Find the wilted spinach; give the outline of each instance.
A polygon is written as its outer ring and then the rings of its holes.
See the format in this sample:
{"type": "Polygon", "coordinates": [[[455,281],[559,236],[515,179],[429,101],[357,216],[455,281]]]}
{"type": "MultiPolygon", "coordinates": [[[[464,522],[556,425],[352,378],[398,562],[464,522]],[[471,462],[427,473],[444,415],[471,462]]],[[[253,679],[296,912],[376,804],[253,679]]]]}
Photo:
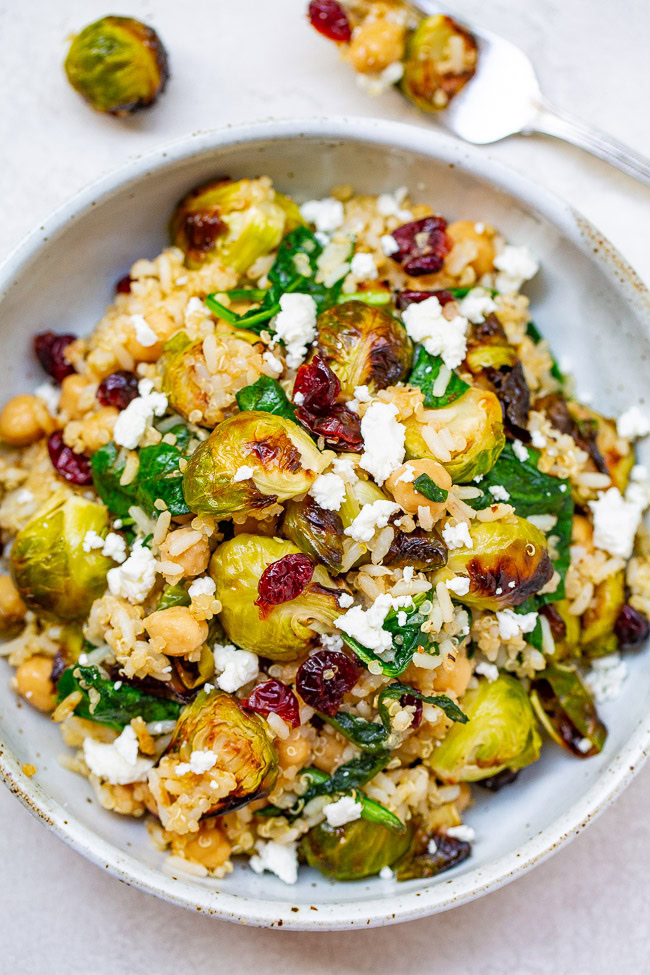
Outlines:
{"type": "Polygon", "coordinates": [[[139,465],[135,478],[127,485],[120,484],[125,465],[118,447],[111,441],[91,456],[91,468],[95,490],[111,512],[120,517],[128,516],[129,508],[134,505],[141,507],[150,518],[160,514],[154,503],[157,499],[163,500],[172,516],[187,514],[189,509],[185,502],[182,487],[182,476],[179,466],[185,455],[179,446],[162,443],[141,448],[138,453],[139,465]]]}
{"type": "Polygon", "coordinates": [[[470,387],[452,370],[446,389],[442,395],[436,397],[433,393],[433,386],[443,365],[442,357],[432,355],[425,350],[423,346],[419,346],[416,351],[413,369],[407,381],[410,385],[419,387],[424,395],[424,407],[436,409],[447,406],[462,396],[470,387]]]}
{"type": "Polygon", "coordinates": [[[415,652],[422,646],[424,652],[438,654],[438,648],[429,635],[422,632],[421,628],[427,617],[419,612],[419,608],[430,598],[430,591],[413,596],[413,606],[399,610],[389,610],[382,628],[391,634],[393,643],[392,650],[388,655],[389,659],[384,659],[352,637],[342,632],[341,637],[363,663],[367,665],[372,661],[380,663],[383,675],[395,677],[399,676],[409,665],[415,652]],[[406,620],[403,625],[399,625],[399,615],[406,613],[406,620]]]}
{"type": "Polygon", "coordinates": [[[245,387],[235,395],[240,411],[257,410],[279,415],[297,422],[294,409],[280,383],[276,380],[266,376],[261,376],[254,384],[245,387]]]}
{"type": "Polygon", "coordinates": [[[73,712],[80,717],[99,723],[120,731],[135,717],[141,716],[145,722],[176,720],[180,712],[182,705],[178,702],[145,693],[127,684],[122,684],[116,689],[114,681],[103,678],[97,667],[76,665],[65,669],[58,681],[58,701],[60,702],[73,692],[80,691],[83,696],[73,712]],[[100,695],[95,705],[91,703],[89,692],[92,688],[100,695]]]}

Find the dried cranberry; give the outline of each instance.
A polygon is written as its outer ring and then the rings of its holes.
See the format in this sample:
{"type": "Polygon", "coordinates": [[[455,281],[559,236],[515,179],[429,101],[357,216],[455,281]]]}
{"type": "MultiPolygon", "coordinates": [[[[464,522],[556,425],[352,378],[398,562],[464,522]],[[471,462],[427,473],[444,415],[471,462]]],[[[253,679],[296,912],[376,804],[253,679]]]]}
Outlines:
{"type": "Polygon", "coordinates": [[[71,333],[59,334],[49,331],[35,335],[34,342],[34,351],[42,367],[57,383],[61,383],[64,378],[75,371],[73,367],[66,359],[64,355],[65,350],[77,337],[71,333]]]}
{"type": "Polygon", "coordinates": [[[54,657],[52,671],[50,675],[50,680],[55,687],[60,677],[66,668],[66,661],[64,651],[59,650],[54,657]]]}
{"type": "Polygon", "coordinates": [[[315,435],[324,437],[330,446],[337,447],[347,450],[360,450],[363,445],[360,429],[360,417],[344,405],[335,403],[341,387],[337,376],[322,358],[316,355],[310,363],[302,365],[298,371],[294,387],[294,400],[297,393],[303,398],[296,410],[296,414],[301,423],[315,435]]]}
{"type": "Polygon", "coordinates": [[[444,258],[451,249],[451,241],[445,231],[447,224],[443,217],[429,216],[403,225],[393,231],[392,235],[399,247],[398,251],[391,256],[393,260],[402,265],[406,273],[412,276],[418,276],[439,272],[444,264],[444,258]]]}
{"type": "Polygon", "coordinates": [[[359,667],[345,654],[339,651],[323,649],[310,656],[299,668],[296,679],[296,688],[306,703],[321,713],[333,716],[339,708],[343,696],[356,684],[359,674],[359,667]]]}
{"type": "Polygon", "coordinates": [[[309,363],[300,366],[295,380],[293,396],[295,401],[296,392],[302,397],[300,405],[304,410],[315,413],[323,413],[329,410],[335,403],[341,388],[339,379],[333,371],[320,356],[315,355],[309,363]]]}
{"type": "Polygon", "coordinates": [[[417,729],[421,723],[423,708],[422,702],[417,698],[410,694],[406,693],[401,696],[400,701],[401,707],[413,706],[415,709],[411,726],[412,729],[417,729]]]}
{"type": "Polygon", "coordinates": [[[184,219],[183,227],[187,238],[189,249],[203,254],[208,253],[214,248],[216,240],[228,230],[226,223],[222,220],[217,212],[190,212],[184,219]]]}
{"type": "Polygon", "coordinates": [[[441,305],[443,306],[456,299],[454,295],[448,290],[440,290],[418,291],[406,289],[397,293],[396,298],[396,305],[399,310],[403,310],[411,304],[424,301],[431,297],[436,297],[441,305]]]}
{"type": "Polygon", "coordinates": [[[130,293],[131,289],[132,280],[131,276],[128,274],[120,278],[115,285],[115,289],[116,293],[122,294],[126,294],[130,293]]]}
{"type": "Polygon", "coordinates": [[[243,706],[265,716],[271,713],[278,714],[285,722],[293,727],[298,727],[300,723],[299,706],[297,698],[291,689],[286,684],[274,679],[256,685],[243,706]]]}
{"type": "Polygon", "coordinates": [[[328,444],[335,449],[339,448],[343,450],[360,451],[363,447],[363,440],[360,429],[360,419],[358,415],[343,405],[337,403],[326,417],[310,413],[301,408],[295,411],[299,419],[314,435],[324,437],[328,444]]]}
{"type": "Polygon", "coordinates": [[[76,453],[64,443],[61,431],[55,431],[48,439],[48,448],[50,459],[58,474],[68,481],[79,486],[91,484],[92,480],[90,462],[85,455],[76,453]]]}
{"type": "Polygon", "coordinates": [[[132,400],[138,396],[138,380],[135,374],[126,370],[121,370],[108,375],[99,385],[96,396],[101,405],[115,407],[119,410],[124,410],[132,400]]]}
{"type": "Polygon", "coordinates": [[[298,553],[287,555],[271,563],[263,572],[258,583],[258,591],[259,597],[255,605],[262,606],[278,605],[293,599],[300,595],[311,580],[314,570],[314,564],[308,556],[298,553]]]}
{"type": "Polygon", "coordinates": [[[626,603],[621,610],[615,624],[614,631],[619,643],[620,650],[636,650],[650,637],[650,623],[647,617],[626,603]]]}
{"type": "Polygon", "coordinates": [[[351,28],[344,10],[337,0],[310,0],[308,14],[311,25],[320,33],[327,38],[336,42],[349,42],[351,38],[351,28]]]}

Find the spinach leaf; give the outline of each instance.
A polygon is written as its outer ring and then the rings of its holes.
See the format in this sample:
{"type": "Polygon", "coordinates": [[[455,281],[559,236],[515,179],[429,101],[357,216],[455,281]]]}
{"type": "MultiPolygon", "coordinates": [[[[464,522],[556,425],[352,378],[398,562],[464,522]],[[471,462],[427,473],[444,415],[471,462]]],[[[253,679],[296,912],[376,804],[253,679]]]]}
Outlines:
{"type": "Polygon", "coordinates": [[[111,441],[94,453],[91,458],[91,469],[94,487],[99,496],[110,512],[121,517],[128,517],[129,509],[135,502],[132,485],[122,487],[119,482],[124,470],[125,461],[120,461],[120,452],[116,444],[111,441]]]}
{"type": "Polygon", "coordinates": [[[171,428],[168,432],[173,434],[176,438],[175,446],[182,451],[185,451],[193,435],[192,433],[186,425],[182,423],[178,423],[171,428]]]}
{"type": "Polygon", "coordinates": [[[280,383],[276,380],[266,376],[261,376],[256,382],[240,390],[236,395],[237,403],[241,411],[254,410],[259,410],[279,415],[297,422],[294,409],[280,383]]]}
{"type": "Polygon", "coordinates": [[[75,665],[64,670],[58,682],[58,701],[60,702],[75,691],[82,691],[82,699],[76,707],[74,713],[82,718],[106,725],[120,732],[134,717],[141,716],[145,722],[177,720],[182,706],[179,702],[147,694],[127,684],[123,684],[116,690],[115,682],[103,678],[96,666],[83,666],[75,665]],[[92,706],[89,693],[92,688],[99,694],[99,700],[92,706]]]}
{"type": "MultiPolygon", "coordinates": [[[[541,616],[538,616],[535,627],[531,632],[525,634],[525,639],[528,644],[541,652],[543,641],[541,616]]],[[[546,601],[544,597],[532,596],[522,604],[514,608],[514,612],[521,615],[525,615],[531,612],[537,612],[539,608],[546,601]]]]}
{"type": "Polygon", "coordinates": [[[386,699],[398,699],[407,694],[424,703],[432,704],[440,708],[452,721],[464,724],[468,722],[468,718],[458,705],[451,700],[447,695],[438,695],[430,696],[424,695],[410,685],[397,682],[386,687],[379,693],[378,708],[382,722],[386,728],[390,730],[390,716],[385,703],[386,699]]]}
{"type": "Polygon", "coordinates": [[[426,498],[434,502],[444,502],[448,496],[448,491],[439,487],[427,474],[422,474],[413,480],[413,486],[417,492],[421,494],[426,498]]]}
{"type": "MultiPolygon", "coordinates": [[[[542,341],[543,337],[537,328],[534,322],[530,321],[526,327],[526,333],[536,345],[542,341]]],[[[564,385],[566,378],[560,369],[553,353],[551,351],[552,366],[550,371],[552,376],[559,382],[564,385]]]]}
{"type": "Polygon", "coordinates": [[[418,346],[416,353],[413,369],[407,381],[410,385],[419,387],[424,394],[424,407],[436,409],[447,406],[462,396],[470,387],[453,370],[450,376],[446,390],[441,396],[434,396],[432,390],[437,377],[443,364],[442,357],[432,355],[425,350],[423,346],[418,346]]]}
{"type": "Polygon", "coordinates": [[[355,639],[342,632],[340,636],[366,666],[374,660],[380,664],[384,675],[397,677],[408,667],[415,652],[422,646],[424,652],[438,654],[438,648],[429,635],[422,632],[421,628],[427,618],[419,612],[419,607],[429,599],[430,591],[413,596],[413,607],[400,610],[391,610],[387,615],[382,628],[389,632],[393,638],[392,652],[387,655],[389,659],[379,656],[355,639]],[[400,627],[398,620],[402,612],[406,612],[406,623],[400,627]]]}
{"type": "Polygon", "coordinates": [[[91,468],[95,490],[111,512],[121,517],[127,517],[130,506],[139,505],[150,518],[160,514],[153,503],[158,499],[162,499],[173,516],[187,514],[189,509],[185,502],[182,487],[182,475],[179,468],[180,460],[185,456],[178,446],[162,443],[145,447],[139,451],[139,467],[135,478],[129,484],[124,486],[119,483],[126,463],[121,461],[119,448],[111,441],[91,456],[91,468]]]}

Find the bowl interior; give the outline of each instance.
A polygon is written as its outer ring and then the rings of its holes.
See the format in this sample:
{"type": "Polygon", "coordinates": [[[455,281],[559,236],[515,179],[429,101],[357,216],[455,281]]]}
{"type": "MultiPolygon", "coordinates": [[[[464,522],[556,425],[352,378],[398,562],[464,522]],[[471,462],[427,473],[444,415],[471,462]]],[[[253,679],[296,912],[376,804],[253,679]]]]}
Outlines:
{"type": "MultiPolygon", "coordinates": [[[[474,153],[434,134],[405,127],[356,121],[346,125],[275,126],[274,130],[200,137],[193,144],[135,165],[125,177],[111,179],[93,195],[87,192],[28,241],[5,275],[0,317],[5,353],[0,361],[3,399],[42,380],[30,351],[31,334],[48,328],[87,334],[101,317],[116,282],[137,258],[155,256],[166,243],[166,222],[174,202],[193,185],[212,177],[270,174],[278,188],[301,199],[325,196],[334,184],[351,183],[357,191],[373,193],[407,185],[413,197],[427,202],[450,219],[463,217],[496,224],[513,243],[525,243],[540,257],[542,270],[529,289],[534,319],[562,362],[575,373],[578,392],[600,410],[615,413],[647,398],[647,359],[650,352],[647,299],[633,275],[591,228],[566,207],[474,153]]],[[[17,701],[8,684],[9,666],[0,664],[0,728],[4,742],[2,762],[9,783],[75,846],[120,876],[183,904],[252,923],[282,922],[291,927],[341,927],[403,919],[439,910],[500,883],[543,856],[608,800],[640,758],[648,737],[645,714],[650,688],[650,673],[641,654],[627,660],[631,674],[617,703],[602,708],[610,736],[600,757],[580,763],[549,743],[538,763],[523,772],[517,784],[496,795],[480,794],[466,818],[478,833],[472,859],[437,880],[398,885],[379,879],[336,885],[305,869],[296,888],[288,888],[271,875],[259,877],[241,865],[224,882],[171,876],[160,870],[164,857],[151,846],[142,824],[106,812],[97,804],[87,781],[61,768],[56,758],[64,749],[57,727],[17,701]],[[34,763],[38,774],[29,781],[19,771],[22,762],[34,763]]]]}

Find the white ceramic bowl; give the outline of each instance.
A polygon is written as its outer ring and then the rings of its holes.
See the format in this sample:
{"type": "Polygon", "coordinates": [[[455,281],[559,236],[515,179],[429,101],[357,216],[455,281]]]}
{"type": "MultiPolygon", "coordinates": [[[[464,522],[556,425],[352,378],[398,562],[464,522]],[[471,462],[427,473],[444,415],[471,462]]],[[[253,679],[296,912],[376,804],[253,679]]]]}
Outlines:
{"type": "MultiPolygon", "coordinates": [[[[650,297],[631,269],[591,225],[565,203],[484,155],[424,127],[418,128],[377,120],[344,119],[273,122],[200,134],[138,160],[77,196],[30,236],[6,262],[0,275],[0,318],[3,342],[0,375],[2,398],[31,388],[41,377],[30,351],[32,333],[46,328],[88,333],[111,299],[114,283],[138,257],[157,255],[166,240],[166,223],[172,206],[189,188],[210,177],[269,174],[279,188],[301,199],[325,196],[333,184],[351,183],[360,191],[373,193],[407,185],[416,198],[427,201],[451,219],[463,217],[495,223],[512,242],[525,243],[541,258],[542,270],[530,288],[535,320],[562,360],[568,359],[582,395],[589,393],[597,408],[615,413],[646,397],[650,328],[650,297]]],[[[472,858],[435,880],[398,883],[376,879],[336,885],[305,868],[296,887],[287,887],[271,875],[258,876],[243,865],[223,881],[169,875],[161,869],[163,858],[150,844],[143,824],[105,812],[96,802],[87,781],[61,768],[56,757],[63,749],[58,729],[27,706],[20,707],[8,684],[9,666],[0,663],[0,770],[9,788],[51,829],[78,851],[120,879],[183,906],[243,923],[305,929],[340,929],[397,922],[439,912],[479,896],[522,874],[574,836],[624,788],[643,762],[650,742],[650,674],[644,654],[629,657],[630,676],[618,701],[602,709],[610,733],[602,755],[581,763],[549,743],[538,763],[523,772],[517,784],[494,795],[477,790],[477,801],[466,817],[478,834],[472,858]],[[38,769],[31,780],[20,769],[27,761],[38,769]]]]}

